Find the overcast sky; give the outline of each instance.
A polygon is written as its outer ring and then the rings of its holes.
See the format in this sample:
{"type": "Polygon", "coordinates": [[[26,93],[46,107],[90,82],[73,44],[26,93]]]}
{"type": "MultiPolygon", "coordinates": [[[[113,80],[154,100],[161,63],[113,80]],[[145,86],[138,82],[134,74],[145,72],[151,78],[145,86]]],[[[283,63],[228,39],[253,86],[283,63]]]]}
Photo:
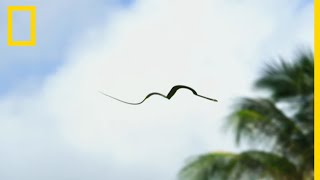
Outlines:
{"type": "MultiPolygon", "coordinates": [[[[5,180],[88,180],[128,180],[174,180],[179,170],[191,156],[214,151],[241,151],[246,147],[236,147],[231,134],[226,133],[222,128],[232,105],[239,96],[257,96],[251,86],[264,64],[281,55],[290,59],[300,48],[313,48],[314,8],[313,1],[303,0],[196,0],[68,0],[1,0],[0,8],[0,179],[5,180]],[[37,47],[7,47],[7,9],[8,5],[37,5],[37,47]],[[140,101],[147,93],[156,91],[166,94],[175,84],[183,84],[193,87],[199,94],[218,99],[217,103],[198,98],[186,90],[181,90],[169,101],[160,97],[153,97],[140,106],[131,106],[117,102],[98,93],[100,90],[128,101],[140,101]]],[[[28,18],[24,15],[17,15],[13,18],[16,37],[25,37],[28,18]]]]}

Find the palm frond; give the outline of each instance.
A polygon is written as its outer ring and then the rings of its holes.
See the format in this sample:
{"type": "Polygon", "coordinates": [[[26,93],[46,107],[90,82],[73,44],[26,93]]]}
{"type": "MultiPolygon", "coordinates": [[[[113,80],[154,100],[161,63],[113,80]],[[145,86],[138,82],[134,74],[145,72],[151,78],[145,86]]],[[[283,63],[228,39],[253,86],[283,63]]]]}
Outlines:
{"type": "Polygon", "coordinates": [[[238,103],[235,110],[230,117],[227,123],[234,131],[236,135],[236,142],[240,144],[243,139],[252,144],[255,145],[268,142],[273,142],[270,146],[273,151],[278,153],[285,154],[288,158],[297,159],[301,159],[301,157],[307,148],[313,148],[313,143],[307,135],[300,128],[293,120],[289,118],[279,109],[275,105],[271,100],[265,99],[259,99],[243,98],[238,103]]]}
{"type": "Polygon", "coordinates": [[[294,98],[311,94],[313,94],[314,90],[314,58],[312,53],[301,53],[293,63],[290,63],[281,59],[280,63],[267,64],[263,72],[261,77],[255,82],[255,87],[259,89],[267,89],[272,93],[272,97],[276,100],[281,100],[294,98]]]}
{"type": "Polygon", "coordinates": [[[285,158],[278,155],[261,151],[247,151],[239,154],[225,153],[213,153],[204,155],[197,158],[191,162],[180,171],[179,178],[182,180],[208,180],[212,179],[219,180],[223,180],[227,179],[229,180],[254,179],[265,178],[263,179],[286,180],[301,180],[301,176],[294,164],[289,161],[285,158]]]}

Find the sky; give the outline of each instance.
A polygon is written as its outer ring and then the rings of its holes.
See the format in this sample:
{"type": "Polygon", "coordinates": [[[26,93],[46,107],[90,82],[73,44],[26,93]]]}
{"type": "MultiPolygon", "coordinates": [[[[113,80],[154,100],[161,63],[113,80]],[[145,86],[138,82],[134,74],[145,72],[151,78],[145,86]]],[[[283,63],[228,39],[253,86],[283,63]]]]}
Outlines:
{"type": "MultiPolygon", "coordinates": [[[[122,180],[128,179],[151,180],[175,180],[178,172],[189,159],[200,154],[217,151],[226,151],[237,152],[245,150],[247,146],[236,147],[232,134],[222,128],[235,100],[244,96],[255,97],[263,95],[252,89],[252,83],[259,75],[264,64],[281,56],[289,60],[296,54],[297,50],[305,48],[313,50],[314,28],[313,1],[299,0],[240,0],[200,0],[196,1],[186,0],[53,0],[42,1],[36,0],[2,0],[0,4],[0,125],[0,180],[41,180],[99,179],[122,180]],[[13,5],[35,5],[37,9],[37,45],[33,47],[7,47],[7,7],[13,5]],[[98,93],[101,91],[128,101],[140,101],[147,93],[156,91],[166,94],[175,84],[183,84],[193,87],[199,94],[218,99],[218,104],[198,98],[186,90],[181,90],[169,101],[160,97],[152,97],[141,106],[131,106],[117,102],[98,93]]],[[[16,14],[14,18],[15,37],[24,38],[28,35],[26,14],[16,14]]]]}

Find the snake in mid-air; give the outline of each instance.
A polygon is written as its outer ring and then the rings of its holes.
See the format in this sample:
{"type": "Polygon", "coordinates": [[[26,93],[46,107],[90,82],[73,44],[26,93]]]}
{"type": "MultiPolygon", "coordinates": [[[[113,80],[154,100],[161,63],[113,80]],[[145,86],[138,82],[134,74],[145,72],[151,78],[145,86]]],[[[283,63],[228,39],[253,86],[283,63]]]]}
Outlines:
{"type": "Polygon", "coordinates": [[[114,99],[123,103],[129,104],[132,105],[137,105],[142,104],[145,100],[154,95],[158,95],[170,100],[179,89],[187,89],[191,91],[192,91],[193,94],[197,96],[211,101],[218,102],[218,100],[210,98],[200,95],[193,89],[187,86],[183,85],[177,85],[173,87],[172,88],[166,96],[162,94],[157,92],[153,92],[147,95],[141,102],[135,103],[127,102],[114,97],[104,93],[100,91],[100,93],[104,95],[114,99]]]}

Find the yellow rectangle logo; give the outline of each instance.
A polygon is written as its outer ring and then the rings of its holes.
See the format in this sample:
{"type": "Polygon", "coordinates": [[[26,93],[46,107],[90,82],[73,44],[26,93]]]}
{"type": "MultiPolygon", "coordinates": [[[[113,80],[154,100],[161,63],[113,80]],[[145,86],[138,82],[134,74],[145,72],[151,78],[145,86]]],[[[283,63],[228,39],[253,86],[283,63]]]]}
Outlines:
{"type": "Polygon", "coordinates": [[[35,46],[36,44],[36,7],[34,6],[9,6],[8,9],[8,46],[35,46]],[[31,23],[30,40],[24,41],[14,41],[13,38],[13,15],[14,11],[29,11],[30,13],[31,23]]]}

